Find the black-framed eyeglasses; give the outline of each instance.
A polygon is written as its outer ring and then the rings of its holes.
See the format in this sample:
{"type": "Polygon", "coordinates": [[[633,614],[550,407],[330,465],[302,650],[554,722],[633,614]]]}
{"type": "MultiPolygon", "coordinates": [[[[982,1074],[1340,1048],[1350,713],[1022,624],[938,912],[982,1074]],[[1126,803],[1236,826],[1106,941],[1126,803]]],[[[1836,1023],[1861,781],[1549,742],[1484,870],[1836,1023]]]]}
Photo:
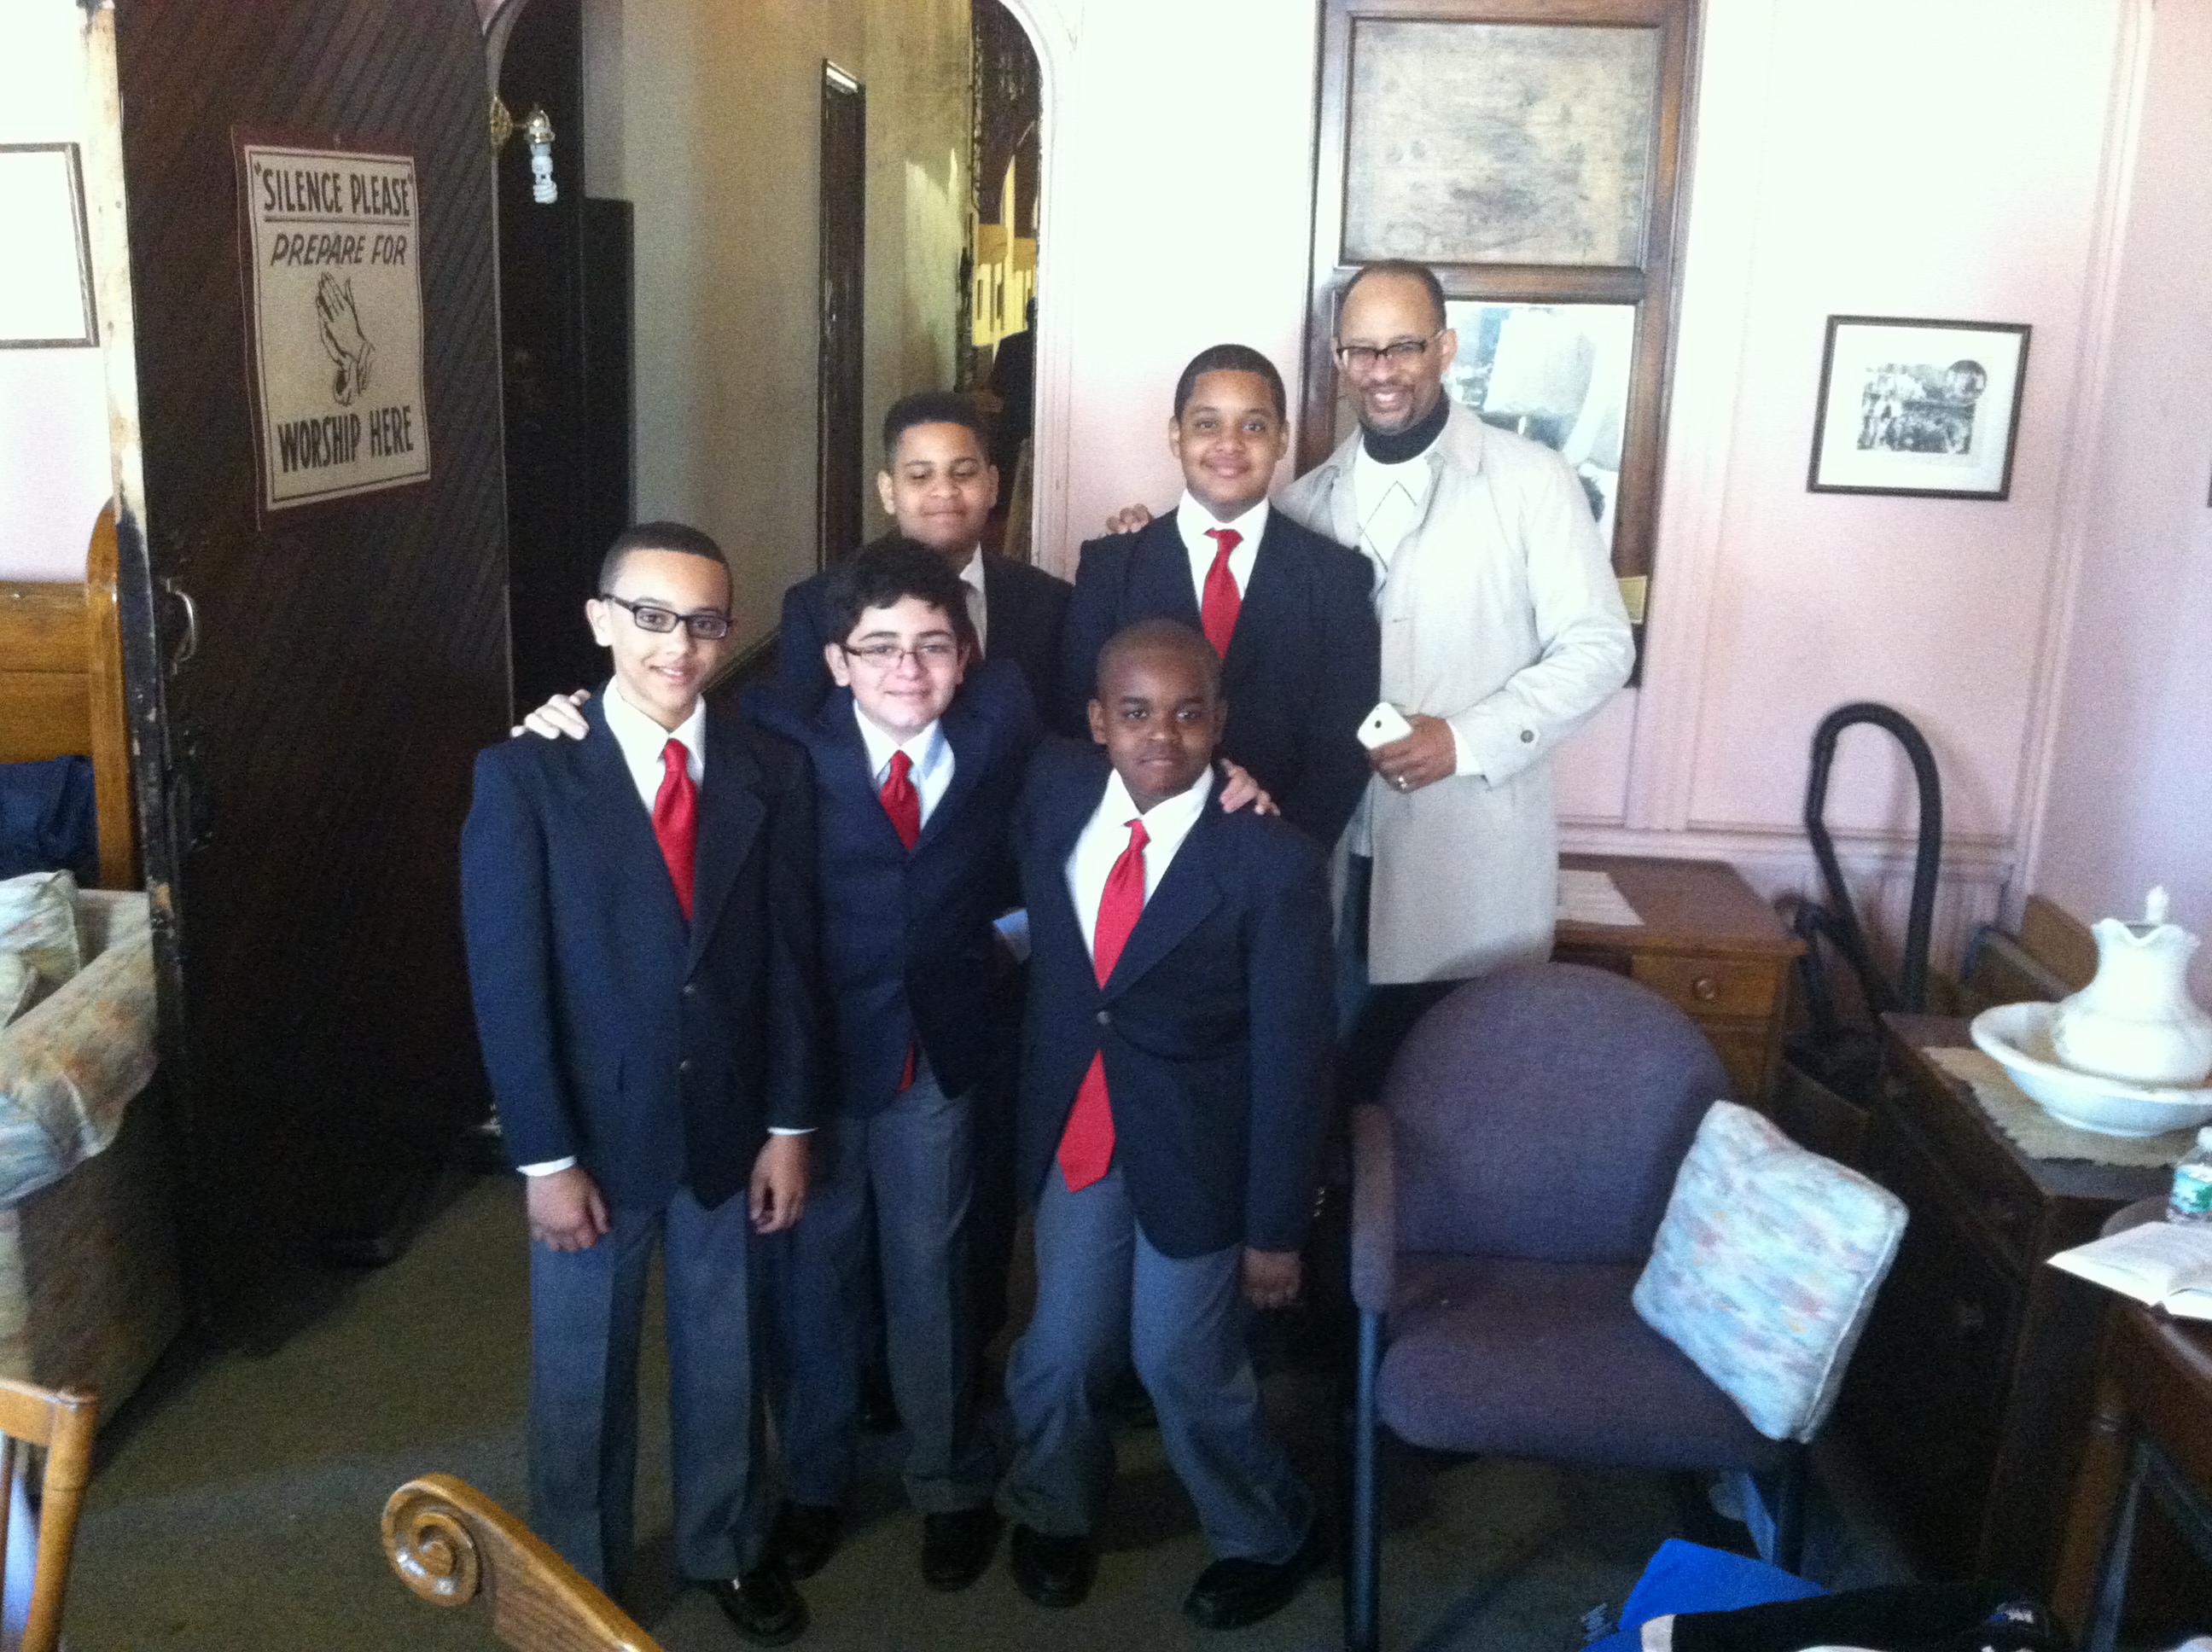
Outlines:
{"type": "Polygon", "coordinates": [[[695,638],[715,641],[727,637],[732,624],[726,616],[711,611],[681,615],[656,605],[632,602],[603,592],[599,598],[626,610],[640,629],[654,634],[669,634],[681,623],[695,638]]]}
{"type": "Polygon", "coordinates": [[[902,658],[911,653],[924,668],[947,666],[958,658],[959,647],[956,641],[931,641],[909,648],[887,642],[854,647],[840,644],[841,651],[849,658],[859,658],[878,671],[895,671],[902,658]]]}
{"type": "Polygon", "coordinates": [[[1382,347],[1337,344],[1334,353],[1341,367],[1349,371],[1364,370],[1374,366],[1378,361],[1394,366],[1412,361],[1422,356],[1431,343],[1445,330],[1441,328],[1423,338],[1397,340],[1382,347]]]}

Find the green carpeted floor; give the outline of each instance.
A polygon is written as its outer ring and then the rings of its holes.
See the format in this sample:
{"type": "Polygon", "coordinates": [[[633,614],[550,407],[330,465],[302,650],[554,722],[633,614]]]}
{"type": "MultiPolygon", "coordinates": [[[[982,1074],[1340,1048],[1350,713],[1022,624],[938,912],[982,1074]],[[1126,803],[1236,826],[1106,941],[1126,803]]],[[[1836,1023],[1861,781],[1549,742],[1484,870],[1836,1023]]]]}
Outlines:
{"type": "MultiPolygon", "coordinates": [[[[453,1612],[418,1603],[388,1570],[379,1545],[379,1515],[392,1489],[420,1472],[456,1473],[522,1513],[526,1322],[520,1189],[510,1178],[468,1182],[390,1268],[336,1279],[316,1312],[268,1351],[180,1352],[107,1430],[80,1534],[67,1622],[75,1652],[168,1648],[187,1652],[354,1652],[491,1646],[482,1605],[453,1612]]],[[[1618,1606],[1656,1546],[1676,1530],[1666,1485],[1649,1477],[1394,1454],[1386,1461],[1385,1645],[1397,1649],[1554,1652],[1581,1645],[1581,1615],[1601,1602],[1618,1606]]],[[[1017,1594],[1003,1560],[968,1593],[933,1594],[915,1573],[919,1519],[899,1506],[892,1441],[882,1442],[854,1532],[830,1567],[804,1587],[814,1617],[805,1646],[841,1651],[1221,1648],[1226,1652],[1332,1648],[1340,1643],[1339,1581],[1332,1570],[1267,1625],[1224,1636],[1191,1629],[1176,1608],[1208,1554],[1152,1431],[1123,1437],[1122,1468],[1097,1589],[1083,1608],[1047,1613],[1017,1594]]],[[[645,1546],[627,1605],[672,1652],[742,1645],[703,1594],[675,1588],[666,1541],[665,1376],[649,1353],[639,1527],[645,1546]]],[[[1318,1487],[1334,1486],[1334,1401],[1320,1376],[1293,1373],[1270,1380],[1268,1403],[1318,1487]]],[[[1890,1552],[1864,1515],[1839,1518],[1824,1498],[1814,1534],[1826,1582],[1886,1582],[1898,1574],[1890,1552]]]]}

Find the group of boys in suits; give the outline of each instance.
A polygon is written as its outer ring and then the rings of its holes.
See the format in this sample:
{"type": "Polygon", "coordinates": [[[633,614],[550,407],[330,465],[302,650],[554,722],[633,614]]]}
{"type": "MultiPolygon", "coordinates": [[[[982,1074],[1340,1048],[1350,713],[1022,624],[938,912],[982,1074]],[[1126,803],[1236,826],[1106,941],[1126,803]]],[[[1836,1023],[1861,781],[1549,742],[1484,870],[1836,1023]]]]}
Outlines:
{"type": "Polygon", "coordinates": [[[609,1584],[628,1564],[637,1349],[647,1263],[658,1243],[667,1276],[678,1560],[757,1644],[791,1640],[807,1621],[794,1582],[831,1558],[849,1492],[876,1289],[929,1585],[963,1588],[988,1567],[1006,1519],[1016,1582],[1040,1605],[1073,1606],[1091,1586],[1094,1527],[1113,1464],[1103,1400],[1133,1359],[1216,1555],[1184,1604],[1209,1627],[1254,1623],[1285,1603],[1322,1553],[1312,1498],[1261,1422],[1243,1331],[1248,1310],[1295,1301],[1331,1093],[1333,946],[1325,861],[1370,773],[1353,733],[1376,695],[1378,639],[1363,559],[1268,509],[1266,489],[1288,440],[1281,378],[1257,352],[1224,345],[1200,355],[1178,381],[1170,436],[1189,487],[1173,516],[1085,547],[1075,587],[980,551],[995,486],[986,426],[962,398],[911,397],[890,410],[880,489],[901,531],[787,595],[777,679],[732,718],[700,698],[729,635],[727,569],[706,537],[668,523],[632,528],[611,550],[586,614],[615,666],[605,693],[532,714],[539,733],[483,753],[464,848],[465,913],[479,1027],[509,1149],[526,1174],[532,1240],[532,1522],[586,1576],[609,1584]],[[1040,1307],[1007,1360],[1015,1455],[1003,1475],[977,1423],[978,1281],[1003,1297],[1004,1273],[969,1256],[975,1229],[1014,1193],[1035,1210],[1040,1307]],[[1027,912],[1026,1017],[1010,1034],[999,915],[1027,912]],[[786,1496],[776,1507],[763,1434],[773,1415],[786,1496]],[[1011,1129],[992,1088],[1019,1059],[1011,1129]]]}

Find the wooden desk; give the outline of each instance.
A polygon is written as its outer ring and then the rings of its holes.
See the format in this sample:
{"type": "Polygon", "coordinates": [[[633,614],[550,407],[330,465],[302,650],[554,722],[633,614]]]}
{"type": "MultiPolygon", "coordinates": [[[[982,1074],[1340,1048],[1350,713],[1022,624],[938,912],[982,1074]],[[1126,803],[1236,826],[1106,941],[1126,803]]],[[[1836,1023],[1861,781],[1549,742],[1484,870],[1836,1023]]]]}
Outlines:
{"type": "Polygon", "coordinates": [[[2046,1591],[2058,1557],[2064,1508],[2090,1412],[2095,1352],[2110,1293],[2043,1264],[2049,1254],[2094,1237],[2112,1212],[2166,1187],[2167,1172],[2029,1158],[1988,1119],[1966,1087],[1928,1059],[1927,1049],[1969,1043],[1964,1020],[1885,1016],[1885,1062],[1863,1169],[1906,1202],[1911,1216],[1893,1270],[1878,1299],[1846,1382],[1841,1410],[1923,1570],[1932,1576],[1996,1576],[2046,1591]]]}
{"type": "Polygon", "coordinates": [[[1640,857],[1571,854],[1561,856],[1561,868],[1606,872],[1644,922],[1634,928],[1563,922],[1558,926],[1554,957],[1615,969],[1659,992],[1686,1012],[1716,1045],[1740,1099],[1760,1106],[1768,1097],[1780,1054],[1790,967],[1803,946],[1733,869],[1723,862],[1640,857]]]}
{"type": "MultiPolygon", "coordinates": [[[[2122,1606],[2131,1592],[2159,1622],[2131,1625],[2164,1645],[2212,1628],[2203,1580],[2212,1576],[2212,1323],[2185,1321],[2114,1297],[2100,1367],[2095,1409],[2069,1515],[2066,1540],[2052,1604],[2088,1652],[2110,1652],[2121,1626],[2122,1606]],[[2141,1590],[2129,1590],[2130,1562],[2137,1557],[2137,1521],[2147,1491],[2176,1525],[2183,1543],[2167,1545],[2168,1571],[2144,1553],[2141,1590]]],[[[2158,1203],[2114,1217],[2106,1230],[2163,1216],[2158,1203]]]]}

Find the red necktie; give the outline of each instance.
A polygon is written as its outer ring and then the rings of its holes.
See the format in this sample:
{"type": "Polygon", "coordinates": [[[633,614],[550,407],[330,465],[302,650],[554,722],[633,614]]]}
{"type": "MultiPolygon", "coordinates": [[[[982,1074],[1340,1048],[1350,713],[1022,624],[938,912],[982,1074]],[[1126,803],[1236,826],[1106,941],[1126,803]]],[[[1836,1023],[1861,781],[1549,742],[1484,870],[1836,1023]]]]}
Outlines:
{"type": "Polygon", "coordinates": [[[1225,658],[1241,609],[1241,595],[1230,566],[1230,557],[1241,543],[1242,536],[1233,529],[1218,528],[1205,530],[1206,536],[1217,541],[1217,552],[1203,583],[1201,606],[1201,629],[1218,655],[1225,658]]]}
{"type": "MultiPolygon", "coordinates": [[[[1058,1150],[1058,1162],[1070,1192],[1079,1191],[1103,1177],[1111,1163],[1115,1138],[1101,1051],[1095,1055],[1082,1081],[1058,1150]]],[[[1144,852],[1149,839],[1140,818],[1129,821],[1130,843],[1113,865],[1103,889],[1093,943],[1094,971],[1100,987],[1105,986],[1144,908],[1146,878],[1144,852]]]]}
{"type": "MultiPolygon", "coordinates": [[[[905,850],[912,851],[921,834],[920,799],[909,778],[912,760],[904,750],[896,750],[890,760],[888,775],[880,790],[879,799],[905,850]]],[[[914,1043],[909,1040],[897,1089],[901,1093],[911,1087],[915,1075],[916,1059],[914,1043]]]]}
{"type": "Polygon", "coordinates": [[[913,762],[904,750],[896,750],[890,759],[890,772],[879,792],[880,800],[904,848],[911,852],[918,840],[921,827],[919,794],[908,777],[913,762]]]}
{"type": "Polygon", "coordinates": [[[680,740],[672,738],[666,742],[662,755],[665,771],[653,807],[653,828],[671,876],[681,911],[687,923],[693,914],[697,823],[697,789],[689,773],[687,750],[680,740]]]}

